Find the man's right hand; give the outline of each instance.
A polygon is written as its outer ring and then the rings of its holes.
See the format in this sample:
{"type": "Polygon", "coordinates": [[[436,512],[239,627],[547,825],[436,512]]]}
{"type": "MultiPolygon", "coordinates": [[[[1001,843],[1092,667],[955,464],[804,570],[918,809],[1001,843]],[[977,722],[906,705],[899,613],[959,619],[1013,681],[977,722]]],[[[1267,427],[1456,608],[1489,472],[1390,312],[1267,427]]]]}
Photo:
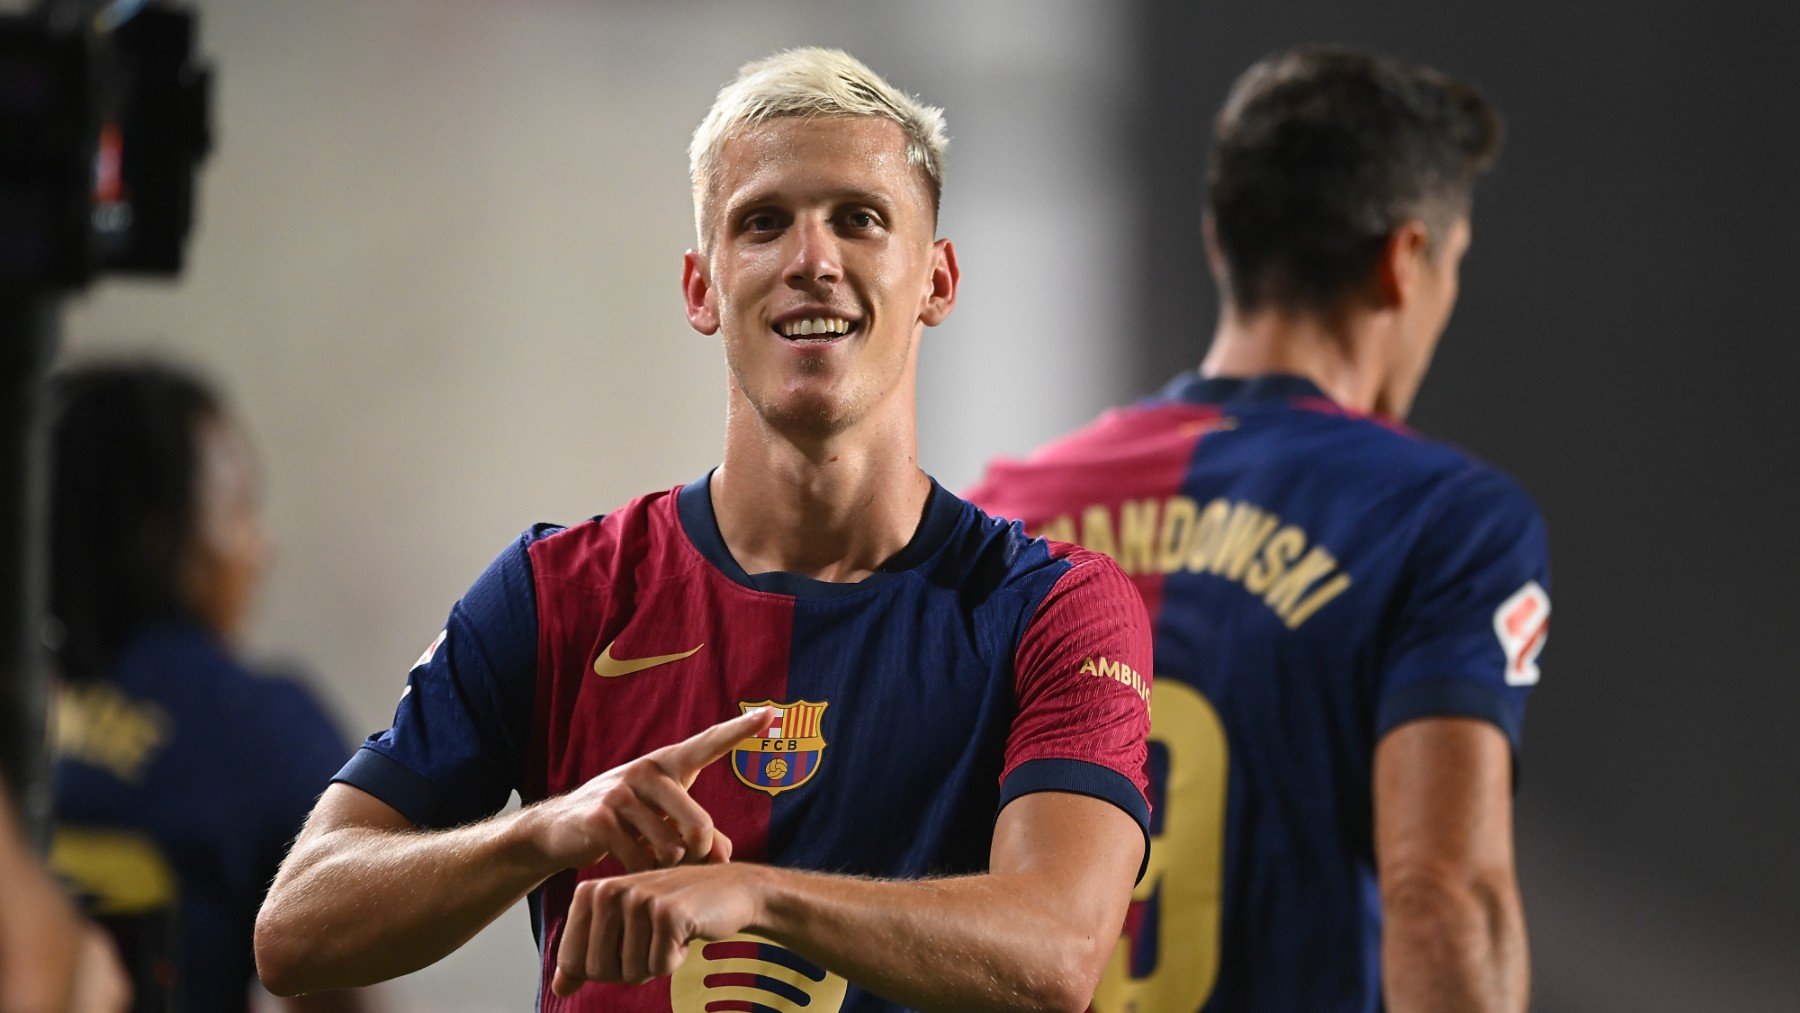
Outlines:
{"type": "Polygon", "coordinates": [[[730,858],[731,843],[687,792],[700,772],[746,738],[766,732],[776,717],[771,710],[747,713],[603,773],[572,792],[491,819],[448,830],[422,831],[395,808],[349,784],[335,782],[326,790],[276,878],[257,920],[256,950],[259,975],[272,993],[286,995],[362,986],[420,969],[454,950],[557,870],[590,866],[611,854],[632,872],[680,863],[722,862],[730,858]]]}
{"type": "Polygon", "coordinates": [[[728,861],[732,843],[688,792],[700,771],[727,755],[741,740],[764,733],[774,721],[776,710],[764,707],[714,725],[682,741],[661,748],[597,776],[572,792],[546,800],[521,813],[547,858],[561,868],[582,868],[612,855],[631,873],[682,864],[728,861]]]}

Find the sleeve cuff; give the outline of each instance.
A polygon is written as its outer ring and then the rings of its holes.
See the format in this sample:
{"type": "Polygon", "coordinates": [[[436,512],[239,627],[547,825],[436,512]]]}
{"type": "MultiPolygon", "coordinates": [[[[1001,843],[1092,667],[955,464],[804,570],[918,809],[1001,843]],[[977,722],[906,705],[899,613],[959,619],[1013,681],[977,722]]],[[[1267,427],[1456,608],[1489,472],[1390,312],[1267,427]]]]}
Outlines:
{"type": "Polygon", "coordinates": [[[996,813],[1018,797],[1039,792],[1054,791],[1084,795],[1112,803],[1127,813],[1135,822],[1144,836],[1143,856],[1137,875],[1140,881],[1147,868],[1149,845],[1149,803],[1129,778],[1107,767],[1084,760],[1057,758],[1040,758],[1021,763],[1003,778],[996,813]]]}
{"type": "Polygon", "coordinates": [[[366,745],[354,754],[332,780],[350,785],[371,795],[395,809],[420,828],[450,826],[454,821],[446,818],[443,794],[432,781],[396,760],[366,745]]]}
{"type": "Polygon", "coordinates": [[[1417,719],[1432,717],[1464,717],[1488,721],[1498,727],[1506,737],[1514,755],[1516,770],[1521,741],[1522,714],[1520,708],[1507,698],[1505,693],[1477,683],[1454,680],[1441,680],[1417,685],[1390,695],[1381,702],[1375,728],[1377,741],[1398,726],[1417,719]]]}

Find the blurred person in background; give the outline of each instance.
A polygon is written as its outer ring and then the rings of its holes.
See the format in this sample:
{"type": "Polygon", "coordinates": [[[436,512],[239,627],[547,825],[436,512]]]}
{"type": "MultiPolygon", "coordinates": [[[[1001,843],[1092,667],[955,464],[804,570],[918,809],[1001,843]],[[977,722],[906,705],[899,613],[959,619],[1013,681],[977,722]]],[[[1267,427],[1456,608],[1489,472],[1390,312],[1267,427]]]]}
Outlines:
{"type": "Polygon", "coordinates": [[[40,865],[16,823],[4,780],[0,778],[0,1011],[7,1013],[116,1013],[130,1008],[131,989],[110,939],[103,930],[81,918],[55,879],[40,865]]]}
{"type": "Polygon", "coordinates": [[[1144,595],[1156,627],[1151,768],[1158,834],[1125,936],[1095,998],[1097,1011],[1290,1010],[1524,1010],[1528,988],[1526,937],[1513,856],[1512,796],[1524,701],[1536,681],[1549,611],[1546,530],[1527,494],[1498,470],[1401,427],[1455,303],[1460,260],[1470,241],[1471,188],[1498,151],[1499,120],[1475,90],[1435,72],[1351,51],[1301,50],[1260,61],[1237,81],[1216,121],[1205,236],[1223,302],[1211,349],[1199,370],[1020,461],[996,462],[969,498],[1042,534],[1115,555],[1144,595]]]}
{"type": "MultiPolygon", "coordinates": [[[[349,752],[314,695],[296,682],[258,676],[237,658],[270,552],[260,513],[259,476],[249,443],[214,391],[196,377],[159,363],[92,364],[63,372],[53,380],[52,627],[59,682],[53,713],[55,816],[52,866],[76,889],[91,916],[113,933],[136,988],[138,1010],[226,1011],[247,1009],[255,980],[251,933],[260,900],[312,804],[349,752]]],[[[339,995],[318,1000],[328,1008],[364,1009],[361,996],[339,995]]]]}

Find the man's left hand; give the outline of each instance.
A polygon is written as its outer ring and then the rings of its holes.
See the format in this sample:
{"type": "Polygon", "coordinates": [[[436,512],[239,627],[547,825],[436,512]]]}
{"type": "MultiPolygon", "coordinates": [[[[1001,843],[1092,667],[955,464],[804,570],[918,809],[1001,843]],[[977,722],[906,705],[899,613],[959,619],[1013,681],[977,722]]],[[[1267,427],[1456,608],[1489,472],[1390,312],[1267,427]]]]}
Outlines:
{"type": "Polygon", "coordinates": [[[746,930],[758,921],[761,911],[760,866],[731,864],[672,868],[581,882],[575,889],[559,947],[552,992],[567,997],[587,981],[640,983],[672,974],[686,958],[691,941],[723,939],[746,930]]]}

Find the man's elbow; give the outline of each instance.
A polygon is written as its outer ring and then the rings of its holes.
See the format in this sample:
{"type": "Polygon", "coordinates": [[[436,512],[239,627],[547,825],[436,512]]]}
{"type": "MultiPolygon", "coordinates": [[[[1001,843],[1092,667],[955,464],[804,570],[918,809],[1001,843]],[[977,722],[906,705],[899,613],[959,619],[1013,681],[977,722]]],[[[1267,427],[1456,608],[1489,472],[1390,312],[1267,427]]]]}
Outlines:
{"type": "Polygon", "coordinates": [[[254,927],[253,946],[257,974],[266,990],[278,996],[289,997],[301,994],[305,991],[302,973],[304,966],[304,954],[300,952],[295,935],[282,921],[277,904],[272,896],[259,910],[254,927]]]}
{"type": "Polygon", "coordinates": [[[1392,1009],[1478,1010],[1523,1010],[1529,989],[1523,914],[1514,877],[1509,869],[1485,874],[1419,874],[1384,876],[1382,881],[1384,973],[1392,1009]]]}
{"type": "Polygon", "coordinates": [[[1117,933],[1101,936],[1082,929],[1064,932],[1062,938],[1046,945],[1040,951],[1045,958],[1043,973],[1035,977],[1030,996],[1030,1008],[1047,1013],[1082,1013],[1089,1009],[1100,978],[1117,943],[1117,933]]]}
{"type": "Polygon", "coordinates": [[[1506,934],[1520,918],[1516,880],[1509,868],[1472,872],[1444,870],[1399,871],[1383,875],[1381,883],[1383,918],[1390,931],[1410,927],[1440,935],[1498,938],[1506,934]]]}
{"type": "Polygon", "coordinates": [[[320,955],[316,951],[316,940],[301,928],[300,917],[290,892],[283,889],[279,880],[258,911],[253,932],[253,950],[258,978],[269,992],[282,997],[292,997],[338,986],[316,980],[320,955]]]}

